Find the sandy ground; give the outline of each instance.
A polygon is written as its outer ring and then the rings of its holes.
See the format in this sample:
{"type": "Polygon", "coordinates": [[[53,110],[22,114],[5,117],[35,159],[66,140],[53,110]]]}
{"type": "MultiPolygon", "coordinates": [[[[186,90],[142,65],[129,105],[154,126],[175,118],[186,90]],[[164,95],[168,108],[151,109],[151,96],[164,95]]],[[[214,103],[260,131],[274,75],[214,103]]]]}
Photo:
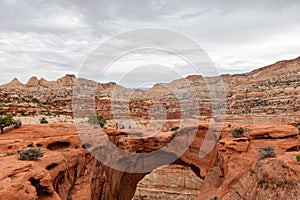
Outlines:
{"type": "Polygon", "coordinates": [[[57,117],[53,116],[48,116],[41,115],[37,116],[33,116],[27,117],[22,116],[18,117],[15,117],[15,119],[19,118],[22,122],[24,124],[40,124],[40,119],[44,117],[48,122],[49,123],[65,123],[69,124],[73,123],[73,119],[69,116],[61,116],[57,117]]]}

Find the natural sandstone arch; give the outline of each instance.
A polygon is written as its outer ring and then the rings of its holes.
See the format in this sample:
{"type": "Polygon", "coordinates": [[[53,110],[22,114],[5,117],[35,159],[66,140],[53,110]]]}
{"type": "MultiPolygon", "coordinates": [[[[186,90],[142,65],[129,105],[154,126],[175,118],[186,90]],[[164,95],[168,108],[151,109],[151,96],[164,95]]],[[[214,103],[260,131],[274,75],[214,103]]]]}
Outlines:
{"type": "Polygon", "coordinates": [[[171,164],[160,167],[154,170],[150,173],[146,175],[143,179],[138,182],[136,190],[134,196],[131,200],[154,199],[180,199],[193,200],[201,194],[201,189],[205,181],[197,176],[191,168],[192,167],[186,167],[182,165],[175,164],[171,164]]]}
{"type": "MultiPolygon", "coordinates": [[[[95,183],[93,188],[90,188],[94,191],[97,191],[91,199],[104,199],[102,200],[110,199],[127,200],[131,200],[135,193],[138,182],[143,179],[146,175],[151,173],[154,170],[162,166],[168,165],[170,163],[164,162],[166,163],[162,162],[160,166],[158,166],[151,171],[146,173],[134,173],[122,172],[105,166],[99,162],[97,169],[100,170],[93,173],[99,177],[100,175],[102,181],[95,183]]],[[[186,157],[176,159],[172,164],[171,162],[170,166],[174,164],[183,166],[188,167],[194,172],[196,176],[202,179],[205,178],[201,174],[200,167],[185,161],[186,157]]],[[[160,159],[163,160],[173,159],[175,155],[167,152],[164,152],[159,155],[161,155],[160,159]]],[[[142,164],[138,158],[135,162],[136,166],[142,164]]]]}
{"type": "MultiPolygon", "coordinates": [[[[110,199],[127,200],[131,200],[135,193],[138,182],[143,179],[146,175],[151,173],[153,171],[146,173],[134,173],[122,172],[115,170],[109,169],[107,175],[109,178],[110,184],[110,188],[106,188],[103,184],[100,190],[102,191],[102,194],[100,195],[100,199],[110,199]],[[109,189],[111,191],[105,191],[105,189],[109,189]]],[[[175,164],[176,164],[189,167],[200,179],[200,169],[193,165],[188,165],[190,164],[183,162],[180,158],[170,165],[175,164]]],[[[166,166],[162,164],[161,166],[166,166]]]]}
{"type": "MultiPolygon", "coordinates": [[[[151,173],[152,171],[151,172],[139,174],[125,173],[123,175],[120,182],[119,193],[117,197],[118,200],[131,200],[135,193],[138,182],[142,180],[146,175],[151,173]]],[[[180,159],[179,159],[174,162],[171,165],[175,164],[180,165],[187,167],[188,167],[195,173],[197,177],[201,178],[200,175],[200,169],[198,168],[194,165],[190,165],[184,162],[180,159]]],[[[160,165],[163,166],[167,166],[165,165],[160,165]]]]}
{"type": "MultiPolygon", "coordinates": [[[[206,136],[209,125],[207,124],[203,124],[196,127],[188,127],[183,129],[176,137],[181,137],[196,129],[196,134],[189,148],[182,154],[180,158],[172,152],[161,151],[155,155],[155,149],[157,149],[154,142],[149,143],[146,149],[146,152],[154,151],[144,156],[139,156],[140,153],[132,154],[132,157],[118,160],[115,164],[126,171],[120,171],[111,168],[98,161],[98,163],[92,177],[97,177],[92,179],[92,185],[91,190],[93,195],[91,199],[101,199],[106,200],[110,199],[129,200],[134,196],[138,182],[154,170],[162,166],[175,164],[189,167],[199,178],[204,179],[207,173],[215,164],[217,157],[217,148],[215,147],[203,158],[199,158],[199,152],[202,144],[206,136]],[[134,173],[143,171],[143,167],[147,168],[146,173],[134,173]],[[142,161],[146,162],[147,166],[142,166],[143,162],[142,161]]],[[[133,148],[129,149],[134,152],[145,143],[135,143],[136,139],[132,139],[131,143],[127,143],[130,138],[126,138],[127,142],[121,144],[123,148],[133,144],[133,148]]],[[[166,145],[160,139],[159,146],[166,145]]],[[[145,152],[143,149],[141,153],[145,152]]],[[[216,137],[210,137],[213,139],[216,137]]],[[[96,151],[99,148],[95,148],[96,151]]]]}

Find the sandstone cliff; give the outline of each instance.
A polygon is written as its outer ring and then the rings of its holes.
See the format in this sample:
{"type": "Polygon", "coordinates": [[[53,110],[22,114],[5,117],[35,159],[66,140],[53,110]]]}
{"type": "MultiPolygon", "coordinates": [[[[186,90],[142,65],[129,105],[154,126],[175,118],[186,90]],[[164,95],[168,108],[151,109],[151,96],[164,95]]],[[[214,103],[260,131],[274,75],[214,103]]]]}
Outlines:
{"type": "Polygon", "coordinates": [[[210,77],[206,78],[194,75],[168,83],[154,85],[149,91],[130,90],[113,83],[108,83],[104,84],[80,78],[78,79],[73,75],[67,75],[55,81],[47,81],[42,78],[39,80],[35,77],[30,78],[27,84],[20,83],[16,78],[8,84],[0,86],[0,113],[4,114],[13,113],[21,115],[68,115],[72,116],[72,107],[73,87],[76,81],[82,82],[78,90],[90,90],[91,95],[95,95],[96,112],[103,115],[108,118],[113,118],[112,107],[112,100],[116,107],[129,103],[130,111],[123,111],[129,113],[132,118],[138,120],[150,120],[149,112],[152,107],[159,104],[164,108],[159,110],[165,112],[168,119],[179,119],[188,114],[182,111],[182,107],[188,107],[195,108],[195,110],[190,110],[189,114],[198,118],[200,114],[203,119],[211,117],[212,107],[215,103],[209,91],[209,85],[224,83],[220,87],[224,87],[226,99],[222,102],[217,103],[226,105],[226,115],[227,121],[233,121],[241,123],[288,123],[300,120],[300,95],[300,57],[293,60],[283,61],[278,62],[272,65],[261,68],[248,73],[233,75],[223,75],[219,77],[210,77]],[[190,100],[194,97],[198,99],[198,107],[190,100]],[[222,82],[217,83],[215,81],[219,78],[222,82]]]}
{"type": "MultiPolygon", "coordinates": [[[[198,199],[208,199],[212,198],[225,199],[296,199],[300,197],[300,166],[296,161],[295,156],[300,153],[299,148],[300,140],[299,129],[289,125],[242,125],[245,131],[243,138],[233,138],[230,133],[238,124],[226,124],[219,139],[216,146],[204,159],[199,159],[199,151],[208,130],[208,124],[201,124],[197,127],[185,128],[176,132],[166,132],[150,138],[128,137],[115,130],[107,129],[103,136],[107,137],[120,148],[130,152],[148,153],[164,146],[169,142],[170,136],[180,141],[183,134],[191,134],[192,130],[198,131],[189,149],[169,167],[159,172],[156,170],[144,179],[147,173],[136,174],[114,170],[97,161],[87,150],[82,148],[82,142],[78,136],[74,125],[54,124],[47,125],[25,125],[19,129],[0,135],[0,171],[0,199],[65,199],[108,199],[141,199],[149,197],[160,199],[160,194],[164,191],[175,198],[188,198],[182,194],[196,195],[198,199]],[[37,161],[19,161],[16,151],[33,144],[40,147],[45,153],[44,157],[37,161]],[[258,160],[258,150],[267,145],[274,146],[277,157],[258,160]],[[192,179],[188,182],[177,183],[179,179],[178,170],[183,168],[190,171],[180,172],[187,174],[193,173],[192,179]],[[150,179],[158,173],[165,174],[169,181],[164,183],[162,179],[150,179]],[[179,187],[175,191],[171,187],[179,187]],[[151,184],[145,188],[144,184],[151,184]],[[15,155],[7,154],[9,152],[15,155]]],[[[79,131],[79,135],[93,133],[94,129],[90,126],[86,125],[84,134],[79,131]]],[[[98,146],[94,146],[98,142],[92,137],[90,151],[97,151],[98,146]]],[[[136,158],[130,165],[138,167],[141,163],[136,158]]],[[[170,152],[165,152],[161,159],[168,158],[170,152]]]]}

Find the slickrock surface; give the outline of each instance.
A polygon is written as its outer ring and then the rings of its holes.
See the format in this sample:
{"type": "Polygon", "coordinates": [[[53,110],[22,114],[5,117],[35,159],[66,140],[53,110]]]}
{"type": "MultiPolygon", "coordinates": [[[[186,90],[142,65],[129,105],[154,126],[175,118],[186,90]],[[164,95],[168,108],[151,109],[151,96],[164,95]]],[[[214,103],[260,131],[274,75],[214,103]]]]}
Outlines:
{"type": "MultiPolygon", "coordinates": [[[[148,138],[142,138],[134,136],[129,137],[120,131],[109,129],[98,138],[107,137],[118,147],[129,152],[149,153],[165,145],[172,138],[180,138],[186,134],[190,134],[192,130],[197,130],[196,135],[189,149],[169,167],[156,170],[154,174],[143,173],[137,174],[113,170],[94,159],[88,151],[82,148],[82,143],[76,132],[75,125],[67,124],[25,125],[19,129],[12,130],[0,135],[0,199],[65,199],[93,199],[113,199],[130,200],[136,194],[145,198],[158,199],[161,190],[170,192],[170,196],[184,199],[185,197],[172,191],[172,186],[176,187],[180,185],[182,191],[196,191],[192,195],[197,195],[197,199],[209,199],[215,197],[222,199],[300,199],[300,166],[297,162],[295,156],[299,154],[300,138],[299,132],[295,127],[286,125],[269,125],[266,138],[257,133],[266,131],[266,126],[230,124],[226,123],[218,140],[217,144],[205,158],[199,159],[199,150],[207,132],[208,124],[201,124],[197,127],[184,128],[176,132],[163,132],[148,138]],[[16,151],[25,148],[32,143],[40,147],[46,154],[37,161],[19,161],[16,151]],[[274,146],[277,157],[258,160],[258,150],[267,145],[274,146]],[[178,169],[189,169],[181,174],[189,174],[193,172],[193,178],[183,184],[178,184],[178,169]],[[240,138],[233,138],[230,133],[234,128],[242,126],[245,131],[244,136],[240,138]],[[148,181],[151,176],[166,176],[168,180],[156,178],[157,182],[145,188],[143,184],[150,184],[148,181]],[[13,151],[14,155],[6,154],[13,151]]],[[[87,135],[97,130],[88,125],[83,125],[87,127],[85,132],[78,131],[80,135],[87,135]]],[[[91,136],[93,142],[88,150],[97,151],[98,147],[96,139],[91,136]]],[[[139,167],[141,163],[136,159],[126,165],[139,167]]],[[[166,151],[161,158],[167,158],[172,155],[166,151]]]]}

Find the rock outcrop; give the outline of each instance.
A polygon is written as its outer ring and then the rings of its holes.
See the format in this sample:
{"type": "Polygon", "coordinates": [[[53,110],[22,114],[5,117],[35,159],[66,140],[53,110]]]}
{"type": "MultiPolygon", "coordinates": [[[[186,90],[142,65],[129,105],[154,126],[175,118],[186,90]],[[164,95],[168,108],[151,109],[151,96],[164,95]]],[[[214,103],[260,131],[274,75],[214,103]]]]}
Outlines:
{"type": "MultiPolygon", "coordinates": [[[[204,77],[196,75],[191,76],[168,83],[160,84],[155,84],[151,89],[144,91],[127,89],[114,83],[99,83],[81,78],[77,78],[73,75],[67,75],[55,81],[47,81],[42,78],[38,81],[36,77],[32,77],[26,85],[22,84],[16,79],[7,84],[0,86],[0,113],[7,114],[32,115],[73,115],[72,110],[72,104],[74,95],[73,85],[78,86],[75,91],[84,91],[94,97],[95,107],[96,112],[110,119],[114,118],[112,108],[117,109],[123,107],[117,115],[128,115],[137,122],[151,119],[150,113],[152,108],[161,114],[165,114],[167,119],[194,118],[200,118],[204,120],[209,120],[212,115],[212,107],[217,108],[224,106],[226,110],[220,111],[219,115],[226,116],[226,121],[233,121],[239,123],[257,124],[268,123],[287,123],[300,121],[300,70],[300,57],[293,60],[283,61],[278,62],[272,65],[261,68],[248,73],[233,75],[224,75],[217,77],[204,77]],[[211,98],[211,90],[213,90],[216,85],[219,89],[224,88],[224,99],[218,100],[211,98]],[[129,108],[123,109],[125,105],[129,105],[129,108]],[[189,108],[188,113],[183,109],[189,108]],[[75,85],[80,82],[82,85],[75,85]]],[[[214,116],[215,120],[219,120],[219,116],[214,116]]],[[[84,100],[78,104],[85,103],[84,100]]]]}
{"type": "Polygon", "coordinates": [[[39,84],[39,79],[38,81],[37,77],[33,76],[34,77],[31,77],[28,81],[25,86],[28,87],[37,87],[39,84]]]}
{"type": "Polygon", "coordinates": [[[1,86],[1,88],[12,89],[10,90],[20,89],[24,87],[24,85],[16,78],[15,78],[10,82],[1,86]]]}
{"type": "MultiPolygon", "coordinates": [[[[205,158],[199,159],[199,151],[208,130],[208,124],[201,124],[197,127],[185,128],[174,132],[163,132],[149,138],[142,138],[134,136],[128,137],[118,130],[108,129],[100,136],[93,135],[93,131],[100,131],[86,124],[84,133],[73,125],[59,124],[49,124],[47,125],[25,125],[18,129],[0,135],[0,195],[1,199],[115,199],[128,200],[132,198],[139,199],[139,197],[156,199],[159,190],[169,191],[169,195],[175,198],[186,198],[193,195],[200,199],[218,198],[223,199],[259,199],[264,198],[281,199],[285,198],[296,199],[300,197],[300,167],[295,158],[299,152],[300,137],[298,129],[292,126],[280,125],[269,126],[268,137],[253,138],[253,134],[266,129],[257,125],[241,125],[245,131],[242,138],[233,138],[230,133],[234,128],[241,126],[236,124],[225,124],[217,144],[205,158]],[[106,137],[121,149],[131,152],[149,153],[169,144],[171,137],[180,139],[184,134],[190,134],[193,129],[197,132],[190,147],[168,167],[156,170],[144,179],[149,172],[141,173],[132,173],[119,171],[109,167],[95,159],[89,151],[94,152],[106,146],[96,146],[98,137],[106,137]],[[37,161],[19,161],[17,151],[33,145],[39,146],[46,154],[37,161]],[[258,151],[265,146],[273,146],[277,156],[272,158],[259,159],[258,151]],[[193,173],[193,178],[187,182],[177,183],[180,178],[177,174],[179,169],[189,170],[181,173],[188,174],[193,173]],[[82,138],[84,134],[90,134],[91,140],[90,146],[83,146],[78,134],[82,138]],[[163,179],[156,179],[155,183],[146,182],[152,176],[166,176],[169,181],[165,184],[163,179]],[[175,192],[175,188],[180,186],[181,191],[186,191],[186,195],[175,192]]],[[[137,158],[133,163],[127,163],[127,167],[134,166],[139,167],[140,163],[137,158]]]]}
{"type": "Polygon", "coordinates": [[[107,129],[101,130],[84,123],[74,124],[25,125],[19,129],[10,131],[0,136],[0,199],[92,199],[116,199],[121,200],[159,198],[158,192],[164,190],[164,196],[175,198],[220,199],[300,199],[300,167],[295,158],[300,152],[300,139],[299,130],[290,124],[300,121],[300,57],[293,60],[279,62],[269,66],[243,74],[214,77],[191,76],[168,83],[158,84],[146,91],[128,89],[113,83],[104,84],[70,75],[65,76],[55,81],[49,81],[33,77],[24,85],[16,78],[7,84],[0,86],[0,115],[13,114],[27,116],[45,115],[49,116],[66,115],[74,117],[73,109],[83,107],[83,112],[77,112],[75,117],[87,117],[85,111],[91,109],[111,120],[107,129]],[[146,129],[139,131],[134,127],[116,130],[111,127],[114,117],[130,116],[140,127],[157,126],[151,119],[154,114],[165,117],[157,123],[163,122],[163,126],[155,133],[146,129]],[[40,147],[45,153],[44,157],[36,161],[19,161],[17,151],[33,145],[40,147]],[[164,183],[162,177],[177,182],[179,177],[172,178],[172,173],[193,174],[192,183],[184,181],[179,184],[164,183]],[[266,146],[272,146],[277,157],[260,159],[259,151],[266,146]],[[225,88],[225,99],[211,98],[210,89],[217,93],[222,93],[211,85],[225,88]],[[244,132],[241,138],[232,138],[231,131],[238,127],[243,128],[244,132]],[[182,126],[180,119],[192,119],[197,122],[189,126],[182,126]],[[216,129],[209,130],[208,120],[215,125],[222,126],[222,132],[218,133],[216,129]],[[221,116],[227,116],[225,126],[220,122],[221,116]],[[217,116],[213,116],[212,107],[220,111],[217,116]],[[125,159],[118,158],[120,152],[128,157],[125,159]],[[202,148],[202,144],[210,144],[212,148],[202,148]],[[172,152],[161,148],[172,146],[172,152]],[[151,177],[156,177],[157,183],[150,182],[151,177]],[[124,171],[118,169],[119,165],[126,168],[124,171]],[[149,169],[139,173],[134,173],[145,168],[149,169]],[[221,110],[220,106],[226,106],[226,110],[221,110]],[[175,192],[179,187],[183,193],[175,192]],[[190,142],[188,149],[183,147],[190,142]],[[190,108],[187,113],[183,108],[190,108]],[[149,155],[145,157],[139,156],[141,154],[149,155]],[[76,95],[76,91],[84,96],[76,95]],[[179,156],[175,154],[183,150],[179,156]],[[219,82],[221,77],[224,85],[219,82]],[[178,126],[179,130],[171,129],[178,126]],[[102,159],[100,163],[96,158],[102,159]],[[110,168],[112,163],[115,168],[110,168]],[[193,101],[194,96],[197,101],[193,101]]]}

